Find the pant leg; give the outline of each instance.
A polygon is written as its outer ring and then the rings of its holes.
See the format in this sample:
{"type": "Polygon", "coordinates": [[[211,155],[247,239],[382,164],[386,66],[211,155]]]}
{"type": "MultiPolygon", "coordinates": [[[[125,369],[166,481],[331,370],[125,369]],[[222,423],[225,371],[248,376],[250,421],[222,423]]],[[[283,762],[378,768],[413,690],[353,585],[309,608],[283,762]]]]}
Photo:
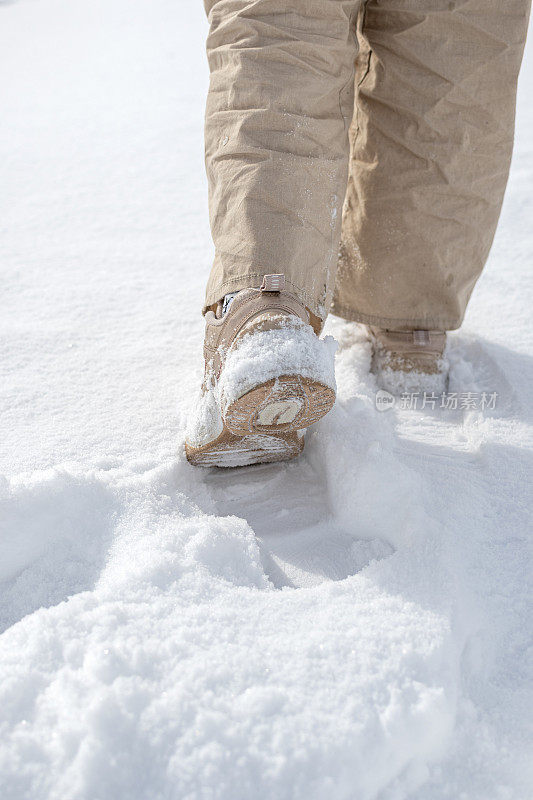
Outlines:
{"type": "Polygon", "coordinates": [[[291,288],[316,316],[324,319],[333,294],[341,225],[341,212],[348,176],[349,146],[348,131],[353,111],[354,64],[357,50],[354,22],[360,0],[293,0],[289,5],[282,0],[205,0],[210,24],[207,47],[211,77],[206,112],[205,132],[210,218],[216,256],[207,287],[206,306],[213,304],[227,292],[259,286],[265,273],[284,273],[291,288]]]}
{"type": "Polygon", "coordinates": [[[516,86],[527,28],[530,0],[368,0],[362,31],[368,43],[368,63],[360,83],[351,135],[350,178],[344,207],[342,239],[334,304],[335,312],[347,318],[391,328],[455,329],[460,326],[471,293],[485,263],[494,236],[507,180],[513,142],[516,86]]]}

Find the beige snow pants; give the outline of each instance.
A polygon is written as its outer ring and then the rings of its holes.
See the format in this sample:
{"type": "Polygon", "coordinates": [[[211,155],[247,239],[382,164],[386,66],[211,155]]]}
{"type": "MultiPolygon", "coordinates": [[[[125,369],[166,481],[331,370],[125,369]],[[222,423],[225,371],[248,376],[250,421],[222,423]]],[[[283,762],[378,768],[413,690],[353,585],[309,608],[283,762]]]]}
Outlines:
{"type": "Polygon", "coordinates": [[[470,294],[487,258],[500,212],[512,153],[516,85],[527,29],[530,0],[225,0],[205,0],[210,24],[207,47],[211,76],[206,113],[206,157],[211,225],[216,254],[207,289],[206,307],[229,292],[260,285],[264,273],[284,273],[292,291],[322,320],[331,309],[345,318],[389,328],[455,329],[460,326],[470,294]]]}

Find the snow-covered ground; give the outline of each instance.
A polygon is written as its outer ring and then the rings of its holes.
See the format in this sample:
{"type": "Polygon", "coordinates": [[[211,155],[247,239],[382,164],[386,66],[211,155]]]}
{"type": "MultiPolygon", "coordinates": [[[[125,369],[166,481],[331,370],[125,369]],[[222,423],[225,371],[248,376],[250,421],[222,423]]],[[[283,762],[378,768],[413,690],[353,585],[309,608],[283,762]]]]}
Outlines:
{"type": "Polygon", "coordinates": [[[312,432],[300,462],[223,472],[193,469],[183,458],[183,429],[201,377],[202,294],[212,255],[207,219],[201,124],[207,80],[204,46],[206,27],[201,0],[21,0],[0,3],[1,108],[0,463],[0,783],[1,800],[403,800],[528,800],[533,792],[530,722],[531,609],[527,600],[532,568],[529,546],[533,452],[532,209],[533,164],[532,47],[522,73],[514,165],[499,232],[462,330],[452,336],[450,391],[470,393],[478,408],[377,410],[368,346],[359,328],[331,318],[326,331],[339,340],[337,408],[312,432]],[[497,393],[495,408],[480,409],[482,393],[497,393]]]}

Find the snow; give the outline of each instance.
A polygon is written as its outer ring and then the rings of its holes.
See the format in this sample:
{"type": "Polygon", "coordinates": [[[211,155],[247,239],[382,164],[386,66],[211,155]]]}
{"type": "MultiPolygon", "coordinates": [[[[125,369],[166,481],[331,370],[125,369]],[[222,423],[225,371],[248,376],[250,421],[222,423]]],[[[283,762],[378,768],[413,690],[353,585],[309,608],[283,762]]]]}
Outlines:
{"type": "Polygon", "coordinates": [[[0,379],[1,420],[0,479],[0,794],[3,800],[315,799],[384,800],[526,800],[532,793],[529,722],[531,702],[530,633],[532,413],[531,246],[533,131],[531,46],[522,73],[515,158],[502,220],[488,264],[461,330],[450,337],[450,392],[498,395],[494,408],[376,408],[376,380],[369,374],[370,348],[360,328],[331,317],[326,332],[337,340],[337,406],[309,436],[300,461],[231,471],[193,469],[183,457],[184,430],[201,380],[202,319],[199,313],[211,255],[202,156],[202,113],[207,81],[202,4],[152,0],[39,0],[1,4],[2,128],[0,379]]]}
{"type": "Polygon", "coordinates": [[[319,340],[310,325],[306,325],[295,318],[276,330],[259,330],[250,335],[241,336],[227,354],[217,389],[221,409],[225,410],[237,399],[256,386],[284,374],[297,375],[315,380],[335,390],[334,356],[336,349],[335,340],[330,335],[319,340]]]}

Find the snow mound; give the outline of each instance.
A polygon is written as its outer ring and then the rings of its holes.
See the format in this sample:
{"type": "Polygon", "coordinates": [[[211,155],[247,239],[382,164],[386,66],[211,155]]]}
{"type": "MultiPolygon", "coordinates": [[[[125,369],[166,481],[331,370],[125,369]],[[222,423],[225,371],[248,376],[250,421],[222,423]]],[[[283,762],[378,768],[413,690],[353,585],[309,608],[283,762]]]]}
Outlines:
{"type": "MultiPolygon", "coordinates": [[[[23,533],[31,531],[44,547],[27,552],[24,566],[14,549],[5,566],[6,574],[19,574],[10,590],[19,614],[30,613],[4,631],[0,660],[1,748],[2,797],[52,797],[201,796],[207,787],[212,797],[253,797],[259,772],[266,794],[289,798],[309,792],[320,798],[335,787],[339,796],[372,796],[413,762],[433,759],[442,752],[453,725],[454,684],[449,675],[454,648],[447,619],[434,609],[426,609],[380,589],[371,573],[339,582],[327,579],[310,588],[277,592],[263,571],[258,543],[249,524],[241,517],[217,517],[199,510],[211,500],[200,491],[193,502],[179,490],[190,468],[181,460],[141,473],[126,468],[95,471],[85,477],[70,467],[27,479],[23,533]],[[69,575],[71,564],[87,563],[85,585],[63,582],[63,591],[48,598],[51,607],[29,608],[32,590],[42,572],[69,575]],[[92,535],[92,550],[100,553],[99,570],[94,553],[60,546],[75,531],[92,535]],[[79,497],[98,501],[99,525],[95,527],[79,497]]],[[[3,515],[7,540],[20,530],[16,485],[4,498],[3,515]]],[[[351,534],[354,550],[362,547],[351,534]]]]}

